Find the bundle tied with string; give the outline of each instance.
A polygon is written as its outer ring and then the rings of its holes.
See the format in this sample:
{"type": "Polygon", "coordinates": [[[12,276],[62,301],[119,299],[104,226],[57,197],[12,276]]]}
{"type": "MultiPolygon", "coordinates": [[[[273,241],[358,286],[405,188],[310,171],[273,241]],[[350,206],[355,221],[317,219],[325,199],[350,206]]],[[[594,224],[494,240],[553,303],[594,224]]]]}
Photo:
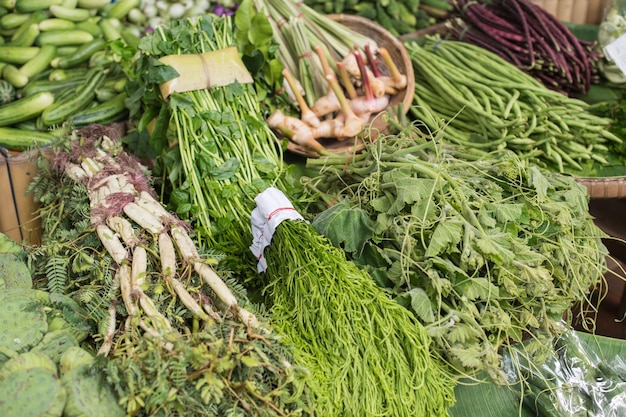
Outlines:
{"type": "Polygon", "coordinates": [[[429,335],[408,310],[398,304],[381,289],[365,271],[346,259],[345,253],[331,244],[329,240],[316,232],[294,209],[287,197],[277,188],[268,188],[255,198],[257,206],[252,213],[253,242],[250,248],[259,261],[258,265],[266,299],[276,331],[287,337],[299,362],[311,370],[310,382],[319,415],[330,416],[444,416],[454,401],[454,383],[443,362],[431,354],[429,335]]]}

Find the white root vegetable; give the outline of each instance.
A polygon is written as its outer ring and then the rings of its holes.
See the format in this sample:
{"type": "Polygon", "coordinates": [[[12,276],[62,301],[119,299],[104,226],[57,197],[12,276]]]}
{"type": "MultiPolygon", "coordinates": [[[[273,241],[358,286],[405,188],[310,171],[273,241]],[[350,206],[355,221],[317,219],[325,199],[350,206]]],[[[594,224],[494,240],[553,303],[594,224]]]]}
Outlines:
{"type": "Polygon", "coordinates": [[[107,251],[114,261],[120,266],[125,260],[128,260],[128,252],[116,234],[109,227],[104,224],[98,224],[96,227],[96,232],[100,240],[107,251]]]}
{"type": "Polygon", "coordinates": [[[372,99],[368,99],[364,96],[360,96],[350,101],[350,106],[354,113],[358,115],[367,115],[367,121],[369,118],[369,114],[373,113],[377,113],[385,110],[388,106],[391,98],[387,95],[380,97],[376,97],[372,99]]]}
{"type": "MultiPolygon", "coordinates": [[[[176,251],[172,240],[165,231],[159,234],[158,239],[159,255],[161,262],[161,269],[163,277],[166,282],[177,295],[179,299],[194,315],[202,320],[208,320],[209,316],[200,305],[186,289],[182,283],[176,277],[176,271],[177,267],[176,258],[176,251]]],[[[187,248],[186,251],[191,253],[192,258],[196,252],[193,249],[187,248]]],[[[193,242],[187,242],[184,244],[193,246],[193,242]]]]}
{"type": "Polygon", "coordinates": [[[121,264],[116,272],[117,279],[119,282],[121,295],[124,305],[129,316],[132,317],[137,316],[137,309],[132,294],[131,269],[130,265],[126,263],[121,264]]]}
{"type": "Polygon", "coordinates": [[[108,308],[108,315],[106,319],[106,325],[105,330],[103,336],[103,342],[99,349],[97,353],[98,355],[107,356],[112,346],[116,330],[116,309],[115,304],[111,303],[108,308]]]}
{"type": "Polygon", "coordinates": [[[132,281],[131,279],[133,290],[137,287],[142,288],[144,284],[147,272],[147,252],[145,248],[140,246],[134,248],[132,255],[131,271],[132,273],[132,281]]]}
{"type": "Polygon", "coordinates": [[[117,215],[107,217],[106,223],[112,230],[118,234],[123,242],[128,248],[132,249],[139,243],[139,239],[137,237],[131,223],[127,219],[117,215]]]}
{"type": "Polygon", "coordinates": [[[340,86],[334,74],[330,74],[326,77],[330,86],[333,90],[339,101],[342,113],[345,119],[343,126],[337,130],[337,139],[342,139],[355,136],[362,130],[362,120],[351,110],[349,103],[340,86]]]}
{"type": "Polygon", "coordinates": [[[152,214],[154,216],[160,220],[164,224],[166,224],[173,220],[172,215],[164,208],[162,204],[155,199],[152,195],[145,191],[140,191],[138,198],[135,199],[135,203],[152,214]]]}
{"type": "Polygon", "coordinates": [[[182,227],[178,226],[173,226],[170,231],[171,235],[176,247],[177,247],[181,257],[186,263],[192,264],[199,259],[199,254],[195,245],[189,235],[182,227]]]}
{"type": "Polygon", "coordinates": [[[75,164],[71,163],[67,163],[65,167],[65,169],[64,173],[74,181],[77,182],[82,182],[83,179],[87,177],[85,170],[81,167],[75,164]]]}
{"type": "Polygon", "coordinates": [[[164,231],[159,234],[158,239],[159,256],[161,263],[161,271],[163,276],[167,279],[175,276],[177,267],[176,258],[176,254],[173,242],[167,233],[164,231]]]}
{"type": "Polygon", "coordinates": [[[102,170],[102,165],[97,162],[93,159],[88,157],[85,157],[81,162],[81,166],[85,172],[86,176],[90,178],[92,178],[94,175],[102,170]]]}
{"type": "Polygon", "coordinates": [[[322,117],[338,111],[340,110],[339,102],[334,92],[331,90],[328,94],[320,97],[316,100],[312,107],[312,111],[319,117],[322,117]]]}
{"type": "Polygon", "coordinates": [[[127,216],[141,227],[146,230],[153,234],[158,235],[164,228],[163,224],[149,212],[135,203],[132,202],[125,205],[123,209],[124,212],[127,216]]]}

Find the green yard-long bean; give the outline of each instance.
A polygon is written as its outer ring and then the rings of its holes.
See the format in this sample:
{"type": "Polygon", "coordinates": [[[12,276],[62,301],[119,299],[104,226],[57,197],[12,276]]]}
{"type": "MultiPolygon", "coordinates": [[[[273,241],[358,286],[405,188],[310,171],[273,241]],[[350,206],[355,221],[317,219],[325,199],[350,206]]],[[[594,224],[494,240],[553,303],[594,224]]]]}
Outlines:
{"type": "Polygon", "coordinates": [[[583,101],[549,89],[534,78],[495,54],[480,47],[455,40],[443,40],[437,37],[426,37],[420,45],[415,41],[405,42],[410,54],[415,75],[414,101],[410,111],[410,116],[421,122],[432,132],[440,132],[444,139],[464,146],[478,148],[486,151],[507,148],[511,149],[527,162],[559,172],[582,174],[586,166],[594,161],[603,164],[607,159],[607,144],[612,141],[622,141],[608,130],[610,119],[598,116],[588,111],[589,105],[583,101]]]}

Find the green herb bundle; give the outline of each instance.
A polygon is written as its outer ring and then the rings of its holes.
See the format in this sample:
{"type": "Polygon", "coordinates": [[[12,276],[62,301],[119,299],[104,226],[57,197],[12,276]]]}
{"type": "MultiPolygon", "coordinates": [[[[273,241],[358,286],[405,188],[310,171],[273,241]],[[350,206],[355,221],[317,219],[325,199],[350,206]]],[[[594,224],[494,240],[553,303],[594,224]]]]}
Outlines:
{"type": "Polygon", "coordinates": [[[369,144],[363,153],[348,160],[337,156],[308,160],[307,166],[318,173],[302,180],[310,194],[318,198],[318,204],[309,206],[309,214],[318,214],[313,223],[316,229],[345,250],[356,263],[368,269],[377,282],[417,316],[434,340],[434,347],[461,373],[475,374],[484,369],[497,383],[504,380],[498,350],[504,345],[558,333],[561,326],[555,325],[573,304],[585,300],[592,288],[601,283],[606,267],[607,250],[600,239],[605,235],[594,223],[589,211],[587,190],[572,178],[558,173],[547,173],[534,166],[527,166],[514,152],[505,150],[488,153],[442,143],[441,138],[424,134],[416,124],[396,126],[400,130],[369,144]]]}
{"type": "MultiPolygon", "coordinates": [[[[228,85],[174,93],[165,101],[159,91],[159,85],[179,75],[172,67],[163,64],[157,59],[166,55],[195,54],[236,46],[234,21],[232,17],[208,15],[196,18],[172,21],[169,27],[162,26],[141,40],[138,47],[139,55],[132,70],[133,106],[132,118],[138,120],[136,132],[143,143],[148,143],[156,152],[154,174],[166,180],[162,200],[183,219],[191,221],[200,241],[238,259],[230,265],[234,268],[243,263],[242,259],[249,255],[248,247],[251,237],[249,218],[254,196],[269,185],[279,185],[286,189],[290,188],[284,179],[286,170],[279,142],[265,121],[262,105],[263,97],[258,94],[254,83],[233,83],[228,85]],[[148,136],[147,129],[151,120],[155,127],[148,136]]],[[[256,25],[248,27],[251,33],[263,17],[257,16],[253,18],[256,25]]],[[[271,43],[271,29],[264,42],[271,43]]]]}
{"type": "MultiPolygon", "coordinates": [[[[433,355],[431,340],[424,327],[418,323],[412,313],[394,301],[366,272],[347,259],[345,253],[332,245],[328,239],[316,232],[310,224],[301,219],[286,219],[278,224],[269,244],[262,253],[268,268],[259,276],[265,285],[264,291],[274,325],[294,347],[294,356],[313,373],[311,387],[316,399],[316,413],[325,416],[445,416],[454,402],[454,381],[442,360],[433,355]]],[[[279,211],[266,203],[274,196],[265,192],[257,198],[257,213],[261,218],[272,219],[279,211]]],[[[267,231],[260,235],[266,239],[267,231]]]]}

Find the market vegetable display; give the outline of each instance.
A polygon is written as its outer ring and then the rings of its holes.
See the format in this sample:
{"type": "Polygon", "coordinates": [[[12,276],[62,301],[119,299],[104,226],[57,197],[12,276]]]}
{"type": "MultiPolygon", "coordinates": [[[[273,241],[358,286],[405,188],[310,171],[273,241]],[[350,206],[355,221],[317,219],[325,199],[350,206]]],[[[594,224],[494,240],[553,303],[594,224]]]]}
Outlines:
{"type": "Polygon", "coordinates": [[[398,304],[363,270],[347,259],[344,253],[316,231],[302,218],[294,215],[293,206],[279,189],[269,188],[256,197],[257,206],[252,214],[252,223],[256,233],[251,249],[260,260],[259,269],[266,299],[275,325],[295,347],[295,354],[310,370],[317,383],[311,387],[315,395],[317,415],[332,416],[371,416],[375,415],[398,416],[445,416],[454,402],[454,381],[442,361],[432,355],[429,337],[425,329],[408,310],[398,304]],[[286,211],[288,217],[281,217],[286,211]]]}
{"type": "Polygon", "coordinates": [[[456,17],[446,21],[447,34],[453,39],[477,45],[496,54],[534,77],[547,87],[565,94],[574,95],[587,93],[591,85],[599,81],[598,67],[601,54],[595,49],[596,43],[578,39],[567,26],[544,8],[528,0],[499,0],[491,1],[455,0],[451,2],[454,8],[456,17]]]}
{"type": "Polygon", "coordinates": [[[483,152],[452,145],[441,138],[422,133],[416,123],[398,126],[398,134],[381,137],[360,154],[350,158],[335,156],[307,160],[307,166],[319,173],[301,179],[317,203],[309,206],[308,213],[318,213],[312,225],[346,251],[352,260],[368,270],[378,283],[415,314],[433,338],[433,347],[461,374],[475,375],[476,371],[485,371],[496,384],[505,382],[499,348],[527,339],[555,335],[561,327],[556,325],[575,303],[586,299],[590,290],[603,282],[607,251],[600,239],[605,235],[594,223],[588,210],[586,189],[567,176],[543,171],[536,166],[528,166],[513,152],[506,150],[483,152]]]}
{"type": "Polygon", "coordinates": [[[445,141],[485,151],[505,148],[510,149],[527,163],[559,172],[566,172],[583,177],[594,161],[602,164],[607,162],[609,142],[621,143],[621,139],[609,131],[609,124],[613,119],[599,116],[589,111],[588,103],[547,88],[533,77],[491,52],[477,46],[460,41],[443,39],[436,37],[426,37],[420,44],[416,41],[407,42],[406,46],[411,56],[415,78],[415,99],[409,113],[413,119],[419,121],[433,134],[440,134],[445,141]]]}
{"type": "MultiPolygon", "coordinates": [[[[115,129],[94,125],[76,133],[76,139],[68,139],[68,149],[57,151],[50,167],[43,167],[33,186],[37,196],[45,203],[41,211],[43,226],[42,245],[28,254],[36,270],[33,277],[52,294],[60,294],[80,305],[93,329],[81,347],[97,355],[100,374],[113,388],[125,415],[178,415],[182,412],[200,415],[235,415],[240,414],[265,416],[310,415],[311,404],[307,394],[308,371],[293,362],[289,347],[265,323],[260,316],[247,309],[245,290],[216,270],[220,255],[201,251],[187,225],[165,209],[153,196],[145,168],[122,150],[115,129]]],[[[70,395],[81,395],[93,388],[86,380],[84,385],[71,387],[70,395]]],[[[90,406],[78,399],[74,405],[90,406]]],[[[82,377],[81,369],[71,372],[82,377]]]]}

